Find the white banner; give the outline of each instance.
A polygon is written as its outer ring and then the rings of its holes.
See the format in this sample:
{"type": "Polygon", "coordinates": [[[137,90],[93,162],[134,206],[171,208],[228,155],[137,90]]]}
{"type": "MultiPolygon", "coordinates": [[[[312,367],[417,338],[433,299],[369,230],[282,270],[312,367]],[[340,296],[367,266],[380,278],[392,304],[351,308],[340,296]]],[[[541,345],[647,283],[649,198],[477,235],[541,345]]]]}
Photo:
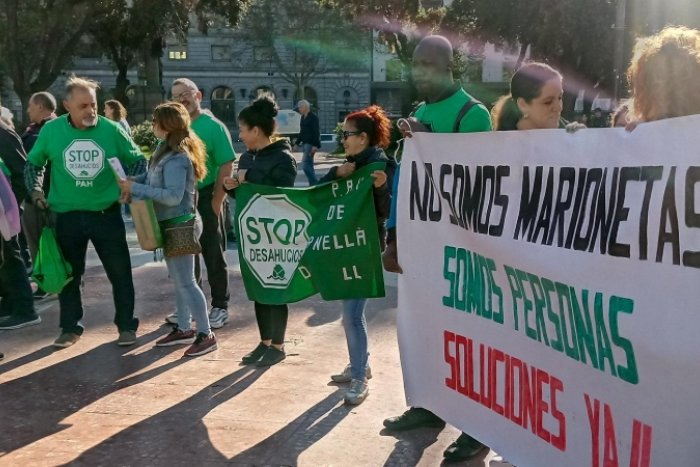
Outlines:
{"type": "Polygon", "coordinates": [[[630,134],[621,129],[586,129],[571,135],[562,130],[446,135],[419,133],[408,142],[402,163],[399,196],[398,249],[404,273],[399,280],[399,339],[408,405],[429,408],[448,422],[487,444],[517,466],[631,466],[698,465],[700,457],[699,349],[700,313],[700,116],[643,124],[630,134]]]}

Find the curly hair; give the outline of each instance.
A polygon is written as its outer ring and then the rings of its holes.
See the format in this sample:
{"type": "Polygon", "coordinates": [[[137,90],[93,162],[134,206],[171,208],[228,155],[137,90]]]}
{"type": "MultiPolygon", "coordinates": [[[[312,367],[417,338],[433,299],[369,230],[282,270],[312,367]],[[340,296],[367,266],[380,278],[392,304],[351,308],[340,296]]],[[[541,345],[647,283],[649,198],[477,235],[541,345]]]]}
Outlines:
{"type": "Polygon", "coordinates": [[[189,114],[187,110],[182,104],[175,102],[168,102],[159,105],[154,109],[153,120],[167,135],[165,142],[158,149],[154,157],[156,160],[167,152],[167,150],[181,152],[187,155],[192,163],[196,179],[201,181],[205,177],[207,172],[206,161],[206,152],[204,143],[194,132],[190,127],[191,122],[189,114]]]}
{"type": "Polygon", "coordinates": [[[634,101],[632,108],[632,114],[635,120],[650,121],[700,113],[700,87],[697,80],[700,75],[700,31],[683,27],[667,27],[654,36],[641,39],[636,44],[632,61],[627,73],[634,101]]]}
{"type": "Polygon", "coordinates": [[[369,145],[382,148],[386,148],[390,144],[391,122],[383,110],[380,106],[374,105],[352,113],[346,117],[346,122],[353,122],[358,131],[366,133],[369,139],[369,145]]]}

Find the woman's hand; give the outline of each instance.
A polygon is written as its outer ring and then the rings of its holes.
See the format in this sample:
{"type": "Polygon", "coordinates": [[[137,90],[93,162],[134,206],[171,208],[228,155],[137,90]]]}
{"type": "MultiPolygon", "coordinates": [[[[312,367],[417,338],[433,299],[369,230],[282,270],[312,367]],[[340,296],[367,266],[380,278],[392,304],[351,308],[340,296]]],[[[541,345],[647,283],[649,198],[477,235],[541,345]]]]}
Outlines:
{"type": "Polygon", "coordinates": [[[339,166],[336,172],[336,175],[340,178],[344,178],[353,174],[355,170],[356,166],[355,162],[346,162],[339,166]]]}
{"type": "Polygon", "coordinates": [[[587,127],[587,126],[581,123],[577,122],[569,122],[565,127],[566,132],[570,133],[574,133],[580,130],[588,128],[587,127]]]}
{"type": "Polygon", "coordinates": [[[241,185],[240,184],[238,177],[225,177],[223,181],[224,186],[227,190],[231,190],[236,188],[241,185]]]}
{"type": "Polygon", "coordinates": [[[631,132],[634,131],[639,124],[641,122],[637,121],[630,121],[626,124],[625,129],[627,132],[631,132]]]}
{"type": "Polygon", "coordinates": [[[132,191],[131,188],[134,182],[130,180],[126,179],[120,179],[118,182],[120,188],[122,192],[122,194],[125,194],[130,195],[132,191]]]}
{"type": "Polygon", "coordinates": [[[371,176],[374,178],[373,187],[378,188],[382,186],[386,183],[387,179],[387,177],[386,173],[382,170],[377,170],[373,172],[372,172],[371,176]]]}

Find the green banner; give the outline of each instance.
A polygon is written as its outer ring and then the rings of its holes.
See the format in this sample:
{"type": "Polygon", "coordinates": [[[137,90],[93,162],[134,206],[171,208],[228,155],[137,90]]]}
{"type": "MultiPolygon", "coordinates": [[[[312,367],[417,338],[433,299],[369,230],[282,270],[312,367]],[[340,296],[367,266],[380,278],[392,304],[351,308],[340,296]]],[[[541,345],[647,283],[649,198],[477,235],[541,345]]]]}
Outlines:
{"type": "Polygon", "coordinates": [[[249,299],[267,304],[280,304],[296,302],[318,293],[326,300],[381,297],[385,295],[376,217],[374,205],[371,172],[384,169],[384,163],[375,163],[358,170],[350,177],[307,188],[279,188],[245,183],[236,189],[236,229],[242,277],[249,299]]]}

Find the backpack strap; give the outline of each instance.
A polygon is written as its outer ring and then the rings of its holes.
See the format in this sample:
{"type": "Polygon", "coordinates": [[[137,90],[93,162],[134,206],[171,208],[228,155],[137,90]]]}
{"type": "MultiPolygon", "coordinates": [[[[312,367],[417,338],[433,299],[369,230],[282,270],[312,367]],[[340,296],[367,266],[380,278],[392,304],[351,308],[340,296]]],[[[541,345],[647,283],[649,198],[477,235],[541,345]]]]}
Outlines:
{"type": "Polygon", "coordinates": [[[472,97],[471,100],[464,104],[457,115],[454,125],[453,129],[453,133],[459,133],[459,129],[462,120],[468,113],[472,108],[481,104],[483,104],[480,101],[472,97]]]}

